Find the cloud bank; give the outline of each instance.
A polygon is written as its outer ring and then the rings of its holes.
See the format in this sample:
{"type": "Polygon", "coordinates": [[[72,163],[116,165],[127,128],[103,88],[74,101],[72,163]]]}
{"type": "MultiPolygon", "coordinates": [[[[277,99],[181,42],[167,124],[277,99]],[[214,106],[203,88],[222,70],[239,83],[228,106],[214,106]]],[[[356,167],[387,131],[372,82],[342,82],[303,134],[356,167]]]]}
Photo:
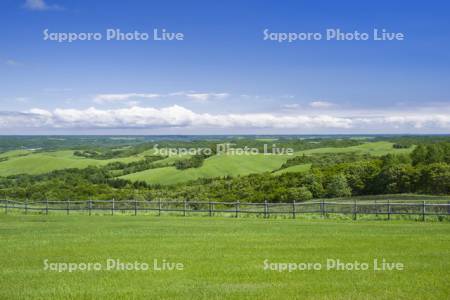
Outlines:
{"type": "Polygon", "coordinates": [[[32,128],[49,129],[53,128],[78,129],[107,129],[122,128],[126,129],[145,128],[209,128],[216,129],[221,132],[228,129],[291,129],[301,133],[306,130],[345,130],[349,133],[353,130],[366,130],[370,131],[377,130],[389,132],[393,129],[403,130],[403,132],[419,132],[423,130],[450,131],[450,114],[423,113],[419,114],[392,114],[384,116],[367,116],[362,117],[355,115],[346,117],[323,114],[313,115],[262,113],[236,114],[220,114],[198,113],[178,105],[174,105],[162,108],[144,107],[137,106],[117,109],[98,109],[93,107],[85,109],[62,109],[58,108],[51,111],[37,108],[22,112],[0,112],[0,129],[28,129],[32,128]]]}

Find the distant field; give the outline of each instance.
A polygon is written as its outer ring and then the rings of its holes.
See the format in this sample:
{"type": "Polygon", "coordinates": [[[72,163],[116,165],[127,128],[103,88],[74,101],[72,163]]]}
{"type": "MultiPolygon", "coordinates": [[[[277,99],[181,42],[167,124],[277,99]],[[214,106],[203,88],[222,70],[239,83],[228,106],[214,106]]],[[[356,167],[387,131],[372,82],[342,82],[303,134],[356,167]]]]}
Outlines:
{"type": "Polygon", "coordinates": [[[269,156],[260,154],[258,155],[221,155],[213,156],[205,160],[203,166],[196,168],[192,168],[184,170],[179,170],[174,167],[169,167],[146,170],[141,172],[131,174],[121,177],[130,180],[143,180],[150,183],[161,184],[172,184],[194,180],[200,178],[209,178],[213,177],[245,175],[270,171],[277,169],[291,156],[283,155],[279,155],[269,156]]]}
{"type": "MultiPolygon", "coordinates": [[[[229,155],[214,156],[205,160],[204,165],[198,168],[183,170],[178,170],[174,167],[167,167],[147,170],[122,177],[131,180],[143,180],[150,183],[173,184],[200,178],[209,178],[213,177],[247,175],[252,173],[269,172],[277,169],[292,156],[284,155],[274,155],[270,156],[262,155],[245,155],[241,156],[229,155]]],[[[0,158],[9,158],[5,161],[0,161],[0,176],[5,176],[24,173],[31,174],[38,174],[66,168],[84,168],[88,166],[100,166],[116,161],[129,162],[142,159],[146,155],[151,155],[153,150],[149,150],[138,155],[122,158],[103,160],[92,159],[74,156],[72,150],[48,152],[36,152],[28,150],[15,150],[0,154],[0,158]]],[[[320,153],[336,153],[353,152],[362,154],[367,153],[374,155],[383,155],[389,153],[409,153],[412,149],[394,149],[390,142],[374,142],[351,147],[339,148],[320,148],[297,152],[295,155],[320,153]]],[[[302,166],[295,166],[276,173],[275,175],[291,171],[295,172],[307,170],[307,165],[302,166]]],[[[169,163],[179,159],[179,155],[156,162],[158,164],[169,163]]]]}
{"type": "Polygon", "coordinates": [[[385,155],[391,153],[401,154],[402,153],[409,153],[413,151],[414,147],[402,149],[397,149],[393,148],[393,143],[381,141],[382,142],[370,142],[355,146],[339,148],[330,147],[324,148],[320,148],[303,151],[299,153],[309,154],[313,154],[318,153],[318,154],[325,153],[343,153],[354,152],[358,154],[368,154],[376,156],[380,156],[385,155]]]}
{"type": "Polygon", "coordinates": [[[73,150],[57,151],[51,152],[33,153],[33,151],[19,150],[21,151],[11,151],[2,154],[2,157],[8,157],[8,160],[0,162],[0,176],[6,176],[14,174],[20,174],[24,173],[29,174],[37,174],[49,172],[55,170],[70,168],[84,168],[90,166],[96,166],[105,164],[116,161],[130,162],[136,160],[142,159],[142,156],[135,156],[124,158],[101,160],[91,159],[75,156],[73,154],[73,150]]]}
{"type": "MultiPolygon", "coordinates": [[[[169,167],[146,170],[121,177],[130,180],[140,180],[156,184],[174,184],[202,178],[207,178],[231,175],[231,176],[246,175],[253,173],[268,172],[278,169],[286,160],[294,156],[282,155],[268,156],[262,155],[246,155],[240,156],[228,155],[214,156],[205,160],[202,167],[183,170],[179,170],[174,167],[169,167]]],[[[391,153],[408,153],[414,149],[393,149],[393,143],[387,142],[374,142],[351,147],[339,148],[320,148],[297,152],[294,155],[321,153],[343,153],[354,152],[360,154],[369,154],[379,156],[391,153]]],[[[273,174],[278,175],[287,172],[302,172],[309,169],[309,165],[301,165],[278,171],[273,174]]]]}
{"type": "Polygon", "coordinates": [[[364,221],[310,220],[233,218],[130,216],[13,216],[0,214],[0,283],[0,299],[262,299],[447,299],[450,294],[450,223],[401,221],[364,221]],[[153,259],[184,263],[184,271],[104,271],[52,272],[43,270],[45,258],[51,263],[87,263],[104,262],[109,258],[125,262],[147,262],[153,269],[153,259]],[[366,271],[316,270],[285,272],[263,270],[265,259],[275,263],[325,263],[327,259],[338,259],[344,262],[369,262],[372,268],[366,271]],[[404,263],[404,271],[372,271],[373,259],[404,263]]]}

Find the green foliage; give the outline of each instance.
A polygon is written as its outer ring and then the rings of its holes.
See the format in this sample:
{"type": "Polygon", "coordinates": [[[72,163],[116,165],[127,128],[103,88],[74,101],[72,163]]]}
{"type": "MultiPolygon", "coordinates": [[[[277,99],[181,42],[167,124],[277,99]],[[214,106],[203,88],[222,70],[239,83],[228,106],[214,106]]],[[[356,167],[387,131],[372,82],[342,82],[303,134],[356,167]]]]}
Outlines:
{"type": "Polygon", "coordinates": [[[406,143],[395,143],[393,146],[393,148],[398,149],[406,149],[411,147],[413,145],[406,143]]]}
{"type": "Polygon", "coordinates": [[[339,163],[350,162],[355,162],[361,160],[369,159],[371,155],[367,154],[363,154],[361,155],[353,153],[347,153],[315,153],[308,155],[304,154],[296,156],[287,160],[281,167],[280,170],[291,167],[296,165],[307,164],[311,164],[316,167],[321,167],[334,165],[339,163]]]}
{"type": "Polygon", "coordinates": [[[389,165],[384,168],[378,176],[379,180],[379,187],[383,189],[387,193],[407,193],[412,191],[417,188],[417,183],[419,175],[419,171],[410,165],[404,164],[400,164],[396,165],[389,165]]]}
{"type": "Polygon", "coordinates": [[[420,186],[422,187],[422,191],[426,193],[439,194],[450,194],[450,165],[445,163],[435,163],[428,165],[421,168],[420,177],[420,186]]]}
{"type": "Polygon", "coordinates": [[[430,164],[440,162],[450,163],[450,142],[441,142],[433,144],[425,145],[419,145],[411,154],[412,161],[414,165],[423,164],[430,164]]]}
{"type": "MultiPolygon", "coordinates": [[[[296,156],[278,155],[214,155],[210,157],[198,155],[190,156],[164,157],[151,150],[155,142],[149,142],[130,147],[122,147],[115,152],[105,148],[77,150],[81,156],[73,155],[74,150],[35,153],[25,150],[17,150],[1,154],[0,169],[13,166],[29,170],[54,170],[49,172],[38,172],[0,177],[0,192],[11,198],[22,199],[98,199],[152,199],[156,198],[175,199],[183,198],[200,200],[262,202],[266,200],[273,202],[305,201],[313,198],[340,197],[404,193],[450,194],[450,159],[449,142],[443,141],[428,143],[420,137],[419,146],[406,149],[395,149],[392,143],[377,138],[377,142],[367,142],[346,140],[312,139],[300,140],[279,138],[276,143],[309,149],[296,152],[296,156]],[[337,148],[323,146],[348,144],[353,146],[337,148]],[[131,156],[119,157],[124,153],[135,153],[131,156]],[[88,154],[96,158],[80,157],[88,154]]],[[[159,141],[161,147],[181,147],[212,148],[225,140],[203,141],[159,141]]],[[[263,141],[247,139],[235,139],[236,144],[249,143],[259,147],[263,141]]],[[[408,143],[413,141],[410,137],[408,143]]]]}
{"type": "Polygon", "coordinates": [[[293,188],[289,188],[288,191],[288,200],[303,201],[309,200],[313,198],[313,194],[312,193],[306,186],[301,186],[303,187],[293,188]]]}
{"type": "Polygon", "coordinates": [[[144,160],[135,161],[127,163],[121,162],[119,161],[110,163],[102,168],[102,169],[110,171],[117,171],[113,173],[116,176],[122,176],[128,174],[139,172],[146,170],[163,166],[167,166],[169,164],[163,164],[163,165],[153,163],[164,159],[164,157],[157,155],[152,155],[150,156],[145,156],[144,160]]]}
{"type": "Polygon", "coordinates": [[[347,179],[344,174],[338,174],[331,176],[326,184],[327,196],[332,197],[348,197],[352,195],[352,191],[349,185],[348,184],[347,179]]]}
{"type": "Polygon", "coordinates": [[[204,155],[199,155],[194,155],[188,159],[181,160],[177,160],[175,163],[175,168],[181,170],[192,168],[198,168],[202,166],[205,159],[209,157],[210,156],[204,155]]]}

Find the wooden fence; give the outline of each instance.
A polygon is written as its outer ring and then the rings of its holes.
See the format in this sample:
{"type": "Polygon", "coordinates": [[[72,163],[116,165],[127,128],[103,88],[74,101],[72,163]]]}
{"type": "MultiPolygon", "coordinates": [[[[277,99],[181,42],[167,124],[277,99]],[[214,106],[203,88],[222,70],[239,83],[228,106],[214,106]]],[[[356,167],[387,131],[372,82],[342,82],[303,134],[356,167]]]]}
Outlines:
{"type": "Polygon", "coordinates": [[[11,211],[20,212],[27,214],[33,212],[48,214],[52,211],[64,212],[68,215],[72,212],[81,212],[89,214],[100,212],[104,214],[129,213],[136,215],[140,212],[154,212],[160,215],[164,212],[175,212],[184,216],[194,213],[202,213],[211,216],[218,214],[232,215],[237,218],[241,215],[250,214],[266,218],[276,215],[284,215],[293,218],[302,214],[317,214],[324,217],[334,214],[350,215],[356,220],[358,216],[367,215],[385,216],[388,220],[394,215],[401,215],[418,216],[421,220],[425,220],[427,216],[450,216],[450,203],[441,203],[434,201],[409,202],[373,201],[317,201],[282,203],[271,203],[267,202],[261,203],[227,202],[181,201],[163,201],[119,200],[108,200],[64,201],[26,201],[0,200],[1,207],[6,215],[11,211]]]}

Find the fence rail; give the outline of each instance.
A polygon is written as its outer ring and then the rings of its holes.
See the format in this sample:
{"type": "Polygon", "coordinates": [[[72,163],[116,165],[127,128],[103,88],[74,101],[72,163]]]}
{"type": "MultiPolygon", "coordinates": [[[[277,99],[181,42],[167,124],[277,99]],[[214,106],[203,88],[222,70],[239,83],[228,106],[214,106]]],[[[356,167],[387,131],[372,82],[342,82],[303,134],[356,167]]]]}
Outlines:
{"type": "Polygon", "coordinates": [[[101,212],[113,215],[117,212],[130,212],[137,216],[139,212],[156,212],[159,216],[164,212],[176,212],[185,216],[192,213],[203,213],[212,216],[216,214],[225,214],[232,215],[237,218],[241,215],[251,214],[267,218],[274,215],[286,215],[292,218],[302,214],[317,214],[323,217],[334,214],[350,215],[356,220],[359,215],[370,215],[385,216],[388,220],[394,215],[409,215],[418,216],[423,220],[428,216],[450,216],[450,203],[429,203],[425,201],[410,203],[401,202],[379,201],[319,201],[306,202],[274,203],[265,202],[261,203],[229,202],[179,201],[180,200],[160,201],[124,200],[118,201],[112,200],[59,201],[24,201],[0,200],[0,206],[6,214],[10,211],[20,211],[26,214],[30,212],[37,212],[47,214],[51,211],[65,212],[68,216],[71,212],[81,211],[90,215],[95,212],[101,212]]]}

